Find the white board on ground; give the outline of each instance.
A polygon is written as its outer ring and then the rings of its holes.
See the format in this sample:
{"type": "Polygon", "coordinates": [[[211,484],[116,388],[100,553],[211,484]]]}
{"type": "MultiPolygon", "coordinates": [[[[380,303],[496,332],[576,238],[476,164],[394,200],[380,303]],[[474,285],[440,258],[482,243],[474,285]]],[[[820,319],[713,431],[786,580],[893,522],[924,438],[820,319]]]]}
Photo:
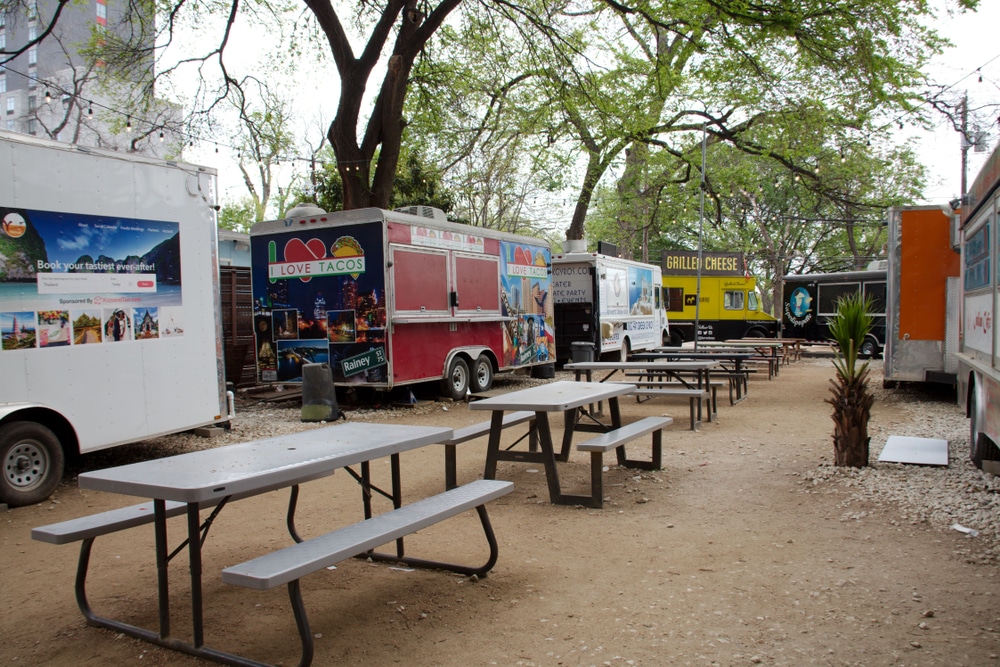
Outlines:
{"type": "Polygon", "coordinates": [[[878,460],[884,462],[893,462],[930,465],[948,466],[948,440],[903,436],[889,436],[885,445],[879,456],[878,460]]]}

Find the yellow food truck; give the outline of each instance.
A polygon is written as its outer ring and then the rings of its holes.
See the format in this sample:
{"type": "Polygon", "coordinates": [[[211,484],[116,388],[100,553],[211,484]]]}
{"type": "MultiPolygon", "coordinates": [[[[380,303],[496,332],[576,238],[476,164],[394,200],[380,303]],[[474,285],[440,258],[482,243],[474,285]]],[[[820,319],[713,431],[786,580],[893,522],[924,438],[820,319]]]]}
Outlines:
{"type": "Polygon", "coordinates": [[[743,252],[702,252],[700,272],[698,251],[665,250],[662,254],[662,279],[670,324],[671,343],[675,345],[694,340],[695,323],[697,319],[699,341],[723,340],[746,337],[777,337],[778,320],[762,310],[761,296],[755,278],[746,274],[743,252]],[[700,281],[700,306],[696,309],[700,281]]]}

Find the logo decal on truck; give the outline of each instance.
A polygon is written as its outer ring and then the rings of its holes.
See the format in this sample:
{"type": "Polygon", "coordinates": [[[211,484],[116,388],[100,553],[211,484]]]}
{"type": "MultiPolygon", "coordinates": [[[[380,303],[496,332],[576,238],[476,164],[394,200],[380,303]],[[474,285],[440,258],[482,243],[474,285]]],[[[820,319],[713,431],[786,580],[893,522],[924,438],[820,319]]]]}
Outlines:
{"type": "Polygon", "coordinates": [[[317,238],[311,238],[307,242],[297,237],[286,241],[283,250],[283,261],[277,261],[277,246],[275,241],[269,242],[268,250],[269,256],[268,271],[269,279],[272,283],[278,280],[298,279],[303,282],[309,282],[313,277],[349,275],[356,279],[365,272],[365,261],[364,252],[360,245],[353,237],[344,236],[337,239],[331,247],[329,257],[324,242],[317,238]]]}

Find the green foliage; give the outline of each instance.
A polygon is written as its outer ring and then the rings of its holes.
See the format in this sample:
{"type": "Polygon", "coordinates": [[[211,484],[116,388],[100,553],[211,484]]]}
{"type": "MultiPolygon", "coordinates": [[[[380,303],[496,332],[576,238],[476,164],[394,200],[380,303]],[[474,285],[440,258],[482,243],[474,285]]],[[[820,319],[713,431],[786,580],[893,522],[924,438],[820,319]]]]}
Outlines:
{"type": "Polygon", "coordinates": [[[870,295],[862,296],[861,292],[853,292],[838,299],[836,306],[836,314],[828,319],[828,325],[832,341],[837,344],[837,353],[834,359],[834,365],[839,376],[846,382],[850,383],[855,381],[867,370],[868,362],[858,365],[858,357],[861,346],[872,329],[874,318],[872,313],[873,307],[870,295]]]}
{"type": "Polygon", "coordinates": [[[223,204],[217,216],[218,226],[221,228],[243,233],[249,233],[250,228],[256,223],[256,206],[251,196],[245,196],[241,199],[223,204]]]}
{"type": "MultiPolygon", "coordinates": [[[[440,177],[429,165],[417,151],[407,151],[404,159],[400,159],[389,208],[411,205],[424,205],[439,208],[447,213],[453,209],[452,195],[442,184],[440,177]]],[[[308,179],[309,183],[297,189],[293,201],[310,201],[327,211],[343,210],[344,195],[342,181],[331,150],[327,149],[320,154],[322,161],[308,179]]]]}

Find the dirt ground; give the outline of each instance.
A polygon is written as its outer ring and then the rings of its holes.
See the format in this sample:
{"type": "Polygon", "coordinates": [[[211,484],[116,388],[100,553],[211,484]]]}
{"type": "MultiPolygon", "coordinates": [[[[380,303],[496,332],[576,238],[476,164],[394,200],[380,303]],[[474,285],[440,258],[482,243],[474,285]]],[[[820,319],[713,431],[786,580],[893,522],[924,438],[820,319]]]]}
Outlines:
{"type": "MultiPolygon", "coordinates": [[[[843,484],[808,484],[803,476],[832,459],[828,397],[830,362],[805,360],[785,367],[776,380],[752,379],[749,399],[734,407],[720,399],[719,420],[688,431],[687,405],[664,399],[622,405],[626,420],[650,414],[670,414],[676,421],[664,435],[664,470],[644,473],[613,467],[606,473],[604,510],[549,505],[543,474],[532,464],[500,463],[498,477],[515,481],[515,491],[488,507],[500,546],[499,562],[489,576],[478,581],[438,571],[413,571],[355,559],[303,579],[303,592],[315,639],[315,665],[570,666],[605,665],[1000,665],[1000,581],[996,566],[966,558],[969,537],[946,527],[903,521],[891,507],[859,504],[843,484]]],[[[212,664],[85,625],[72,594],[78,545],[55,546],[31,541],[30,528],[138,501],[79,489],[67,480],[50,502],[1,513],[0,664],[74,666],[212,664]]],[[[290,541],[284,529],[285,494],[277,492],[233,504],[217,518],[207,538],[205,558],[206,644],[281,665],[297,664],[299,646],[285,591],[253,592],[221,584],[219,570],[290,541]]],[[[98,612],[155,628],[156,621],[152,529],[148,526],[96,540],[92,560],[91,601],[98,612]]],[[[356,483],[341,473],[304,486],[298,515],[300,532],[313,536],[361,516],[356,483]]],[[[408,554],[479,564],[488,551],[473,513],[439,524],[406,541],[408,554]]],[[[404,456],[404,490],[413,498],[443,489],[443,451],[432,447],[404,456]]],[[[425,410],[395,411],[393,419],[458,427],[485,419],[462,403],[438,404],[425,410]]],[[[174,634],[190,637],[183,555],[172,566],[174,634]]],[[[482,475],[484,439],[465,444],[459,451],[459,482],[482,475]]],[[[588,459],[576,452],[559,470],[570,491],[583,490],[588,482],[588,459]]],[[[899,422],[899,406],[879,401],[872,412],[875,424],[899,422]]],[[[275,419],[296,419],[299,410],[275,408],[275,419]]],[[[633,457],[649,451],[646,438],[629,446],[633,457]]],[[[171,536],[180,539],[184,525],[171,522],[171,536]]],[[[376,463],[375,472],[384,476],[389,465],[376,463]]]]}

